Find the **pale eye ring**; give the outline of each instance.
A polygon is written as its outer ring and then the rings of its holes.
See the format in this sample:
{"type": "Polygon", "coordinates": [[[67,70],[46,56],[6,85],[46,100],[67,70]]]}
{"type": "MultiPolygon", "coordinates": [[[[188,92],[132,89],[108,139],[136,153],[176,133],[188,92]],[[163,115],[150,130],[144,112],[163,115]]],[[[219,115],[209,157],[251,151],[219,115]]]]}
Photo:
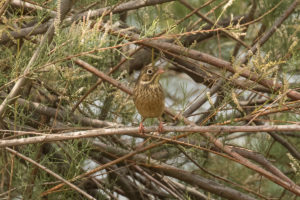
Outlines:
{"type": "Polygon", "coordinates": [[[147,72],[147,74],[152,74],[154,72],[150,69],[148,69],[147,72]]]}

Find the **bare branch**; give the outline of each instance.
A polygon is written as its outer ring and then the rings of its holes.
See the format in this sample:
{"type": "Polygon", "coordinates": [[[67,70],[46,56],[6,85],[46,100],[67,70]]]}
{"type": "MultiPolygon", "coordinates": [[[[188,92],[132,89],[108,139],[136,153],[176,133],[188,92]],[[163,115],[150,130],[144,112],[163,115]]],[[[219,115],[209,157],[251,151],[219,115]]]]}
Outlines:
{"type": "MultiPolygon", "coordinates": [[[[19,139],[0,140],[0,147],[16,146],[20,145],[58,141],[68,140],[82,138],[87,138],[100,136],[117,135],[130,135],[142,137],[146,137],[138,133],[138,127],[123,127],[125,128],[98,129],[83,131],[72,132],[57,134],[49,134],[39,133],[44,136],[31,137],[19,139]]],[[[286,131],[300,131],[300,125],[266,125],[262,126],[173,126],[164,126],[164,132],[178,132],[201,133],[222,133],[245,132],[268,132],[275,131],[273,132],[286,131]]],[[[157,131],[157,126],[145,127],[145,133],[148,133],[157,131]]]]}

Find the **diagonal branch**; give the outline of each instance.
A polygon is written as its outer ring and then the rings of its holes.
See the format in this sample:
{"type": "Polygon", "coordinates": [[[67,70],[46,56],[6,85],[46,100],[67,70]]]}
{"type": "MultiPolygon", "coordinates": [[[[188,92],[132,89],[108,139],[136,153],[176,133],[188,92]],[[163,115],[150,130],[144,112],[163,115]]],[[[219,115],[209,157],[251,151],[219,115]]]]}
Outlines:
{"type": "Polygon", "coordinates": [[[41,169],[48,173],[57,179],[61,181],[72,188],[76,191],[80,193],[88,199],[95,200],[96,200],[95,198],[91,196],[87,193],[70,182],[66,180],[60,176],[49,169],[42,165],[41,165],[35,161],[30,158],[25,156],[18,152],[10,148],[6,147],[5,150],[31,163],[41,169]]]}
{"type": "MultiPolygon", "coordinates": [[[[2,103],[1,102],[0,109],[0,122],[2,121],[4,117],[4,113],[6,109],[6,107],[14,102],[16,96],[19,95],[21,88],[25,83],[26,79],[27,78],[23,77],[19,79],[18,79],[14,86],[8,95],[2,103]]],[[[48,40],[48,35],[51,35],[52,31],[53,33],[54,28],[53,23],[49,28],[47,32],[44,36],[42,40],[37,48],[34,53],[26,67],[23,73],[23,74],[27,74],[33,64],[37,59],[42,50],[42,48],[48,40]]]]}
{"type": "MultiPolygon", "coordinates": [[[[224,69],[232,73],[237,74],[244,77],[256,82],[272,90],[273,89],[278,91],[282,88],[282,84],[278,83],[274,83],[274,81],[267,79],[263,79],[257,74],[247,69],[239,67],[233,67],[231,63],[202,52],[196,50],[190,49],[180,46],[168,43],[169,42],[157,41],[154,40],[150,41],[143,41],[138,43],[153,48],[159,49],[163,49],[179,55],[184,55],[196,60],[204,62],[215,66],[221,69],[224,69]]],[[[128,35],[130,40],[140,40],[138,35],[128,31],[123,31],[123,33],[118,32],[124,36],[128,38],[128,35]]],[[[287,96],[294,100],[300,100],[300,93],[293,90],[288,90],[287,96]]],[[[120,29],[116,29],[114,30],[121,31],[120,29]]]]}
{"type": "Polygon", "coordinates": [[[258,41],[256,44],[254,44],[250,50],[252,52],[248,52],[248,55],[244,57],[239,62],[243,64],[247,62],[249,56],[255,54],[257,51],[258,47],[262,46],[275,32],[281,25],[293,12],[297,6],[299,4],[300,4],[299,0],[295,0],[287,9],[281,17],[277,19],[271,29],[264,34],[258,41]]]}

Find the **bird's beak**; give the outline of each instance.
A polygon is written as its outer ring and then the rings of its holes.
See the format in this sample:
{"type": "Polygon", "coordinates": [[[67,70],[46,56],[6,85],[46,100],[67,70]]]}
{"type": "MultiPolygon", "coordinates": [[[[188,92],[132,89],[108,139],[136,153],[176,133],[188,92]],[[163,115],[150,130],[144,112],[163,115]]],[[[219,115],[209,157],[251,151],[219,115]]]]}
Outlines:
{"type": "Polygon", "coordinates": [[[159,74],[160,74],[164,73],[164,70],[160,68],[159,68],[157,72],[159,74]]]}

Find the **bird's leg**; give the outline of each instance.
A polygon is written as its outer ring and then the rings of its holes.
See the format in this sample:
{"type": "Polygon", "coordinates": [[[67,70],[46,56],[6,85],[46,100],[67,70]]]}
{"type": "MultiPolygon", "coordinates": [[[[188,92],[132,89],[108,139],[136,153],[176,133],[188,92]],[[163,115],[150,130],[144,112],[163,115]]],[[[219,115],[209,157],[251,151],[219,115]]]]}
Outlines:
{"type": "Polygon", "coordinates": [[[159,117],[159,123],[158,132],[161,133],[163,132],[163,125],[161,117],[159,117]]]}
{"type": "Polygon", "coordinates": [[[145,129],[144,131],[144,129],[143,122],[140,122],[139,129],[139,134],[144,134],[145,129]]]}
{"type": "Polygon", "coordinates": [[[139,134],[144,134],[145,130],[144,129],[143,123],[145,119],[144,117],[140,123],[139,128],[139,134]]]}

